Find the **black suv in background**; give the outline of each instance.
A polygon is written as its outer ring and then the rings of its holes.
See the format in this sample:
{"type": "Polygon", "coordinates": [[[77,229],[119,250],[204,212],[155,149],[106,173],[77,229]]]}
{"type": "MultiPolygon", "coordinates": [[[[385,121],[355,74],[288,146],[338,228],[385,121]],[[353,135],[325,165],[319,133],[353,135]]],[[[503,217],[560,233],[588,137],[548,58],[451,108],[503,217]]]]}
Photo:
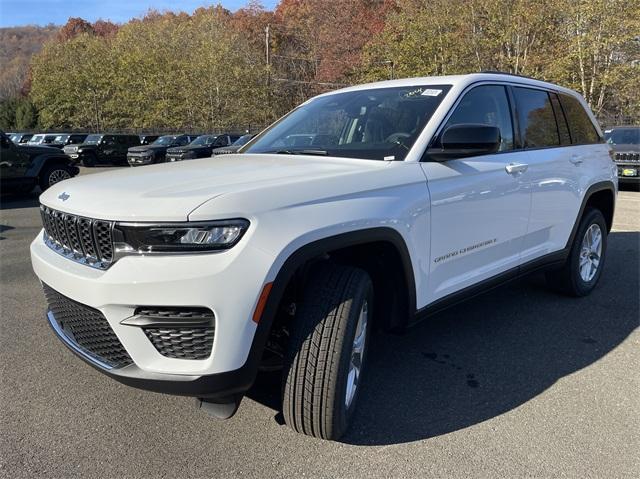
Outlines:
{"type": "Polygon", "coordinates": [[[239,149],[251,140],[255,135],[249,134],[245,134],[240,137],[230,145],[228,146],[217,148],[213,150],[211,156],[216,156],[216,155],[236,153],[239,149]]]}
{"type": "Polygon", "coordinates": [[[44,146],[16,145],[4,133],[0,131],[0,191],[8,193],[27,194],[36,186],[40,186],[43,191],[58,182],[78,174],[79,169],[70,162],[69,158],[57,149],[44,146]]]}
{"type": "Polygon", "coordinates": [[[607,141],[612,147],[614,154],[614,160],[617,165],[618,171],[618,179],[619,183],[628,183],[640,185],[640,126],[620,126],[605,130],[604,134],[607,141]]]}
{"type": "Polygon", "coordinates": [[[93,166],[100,163],[104,163],[120,165],[126,165],[127,155],[128,148],[139,144],[140,139],[138,135],[114,134],[91,134],[86,137],[83,143],[76,145],[68,145],[64,147],[64,152],[73,160],[80,162],[85,166],[93,166]]]}
{"type": "Polygon", "coordinates": [[[127,159],[130,166],[139,166],[151,164],[162,163],[166,161],[166,153],[169,148],[182,146],[186,146],[201,135],[192,135],[184,134],[182,135],[168,135],[162,136],[149,145],[138,146],[129,148],[127,155],[127,159]]]}
{"type": "Polygon", "coordinates": [[[27,144],[35,146],[39,145],[46,146],[53,142],[59,133],[53,133],[51,134],[34,134],[27,142],[27,144]]]}
{"type": "Polygon", "coordinates": [[[140,137],[140,145],[147,145],[152,143],[159,138],[159,135],[152,135],[142,134],[138,137],[140,137]]]}
{"type": "Polygon", "coordinates": [[[197,138],[186,146],[168,148],[166,155],[166,161],[171,162],[199,158],[204,158],[212,156],[212,150],[216,148],[228,146],[238,139],[239,135],[222,134],[218,135],[202,135],[197,138]]]}
{"type": "Polygon", "coordinates": [[[84,142],[88,135],[89,134],[75,133],[71,133],[69,134],[61,134],[56,136],[55,138],[48,146],[59,148],[61,149],[68,145],[80,144],[84,142]]]}
{"type": "Polygon", "coordinates": [[[14,133],[10,135],[8,135],[11,140],[12,141],[16,144],[22,144],[26,143],[33,137],[33,133],[14,133]]]}

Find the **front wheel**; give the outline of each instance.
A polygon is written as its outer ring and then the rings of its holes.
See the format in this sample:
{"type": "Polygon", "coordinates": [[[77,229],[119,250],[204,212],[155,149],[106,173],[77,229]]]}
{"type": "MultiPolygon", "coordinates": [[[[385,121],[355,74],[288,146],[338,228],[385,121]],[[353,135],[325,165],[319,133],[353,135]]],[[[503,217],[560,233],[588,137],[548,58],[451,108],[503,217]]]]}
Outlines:
{"type": "Polygon", "coordinates": [[[590,207],[585,212],[579,226],[573,242],[569,256],[565,264],[560,270],[546,272],[547,283],[555,290],[576,297],[586,296],[594,289],[601,275],[606,255],[607,239],[607,227],[605,219],[601,211],[590,207]]]}
{"type": "Polygon", "coordinates": [[[88,167],[94,167],[97,163],[97,159],[95,155],[89,154],[91,155],[86,155],[82,160],[82,162],[83,166],[88,167]]]}
{"type": "Polygon", "coordinates": [[[359,268],[328,263],[318,266],[311,274],[293,323],[283,379],[283,412],[286,423],[297,432],[327,440],[337,440],[346,432],[354,412],[361,387],[363,373],[366,362],[367,345],[373,317],[373,287],[368,274],[359,268]]]}
{"type": "Polygon", "coordinates": [[[73,173],[69,167],[65,165],[59,164],[55,164],[44,168],[41,173],[39,183],[40,187],[43,191],[47,189],[57,183],[64,180],[72,177],[73,173]]]}

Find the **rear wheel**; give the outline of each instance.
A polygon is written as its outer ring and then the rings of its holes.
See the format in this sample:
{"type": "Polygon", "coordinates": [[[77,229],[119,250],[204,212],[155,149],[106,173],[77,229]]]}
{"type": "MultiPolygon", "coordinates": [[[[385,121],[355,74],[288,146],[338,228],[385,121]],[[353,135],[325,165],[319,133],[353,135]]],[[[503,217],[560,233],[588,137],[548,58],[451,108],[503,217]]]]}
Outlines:
{"type": "Polygon", "coordinates": [[[40,175],[39,183],[40,187],[43,191],[47,189],[57,183],[66,179],[72,178],[73,174],[71,170],[68,166],[61,164],[54,164],[44,168],[40,175]]]}
{"type": "Polygon", "coordinates": [[[547,282],[553,289],[569,295],[578,297],[587,295],[594,289],[601,275],[606,255],[607,237],[607,225],[602,213],[599,209],[589,208],[585,212],[573,242],[569,256],[564,266],[560,270],[550,271],[546,273],[547,282]]]}
{"type": "Polygon", "coordinates": [[[297,432],[323,439],[337,440],[346,432],[354,412],[361,387],[373,310],[373,290],[371,280],[366,272],[356,267],[330,264],[322,264],[311,274],[293,324],[283,380],[283,414],[288,425],[297,432]]]}

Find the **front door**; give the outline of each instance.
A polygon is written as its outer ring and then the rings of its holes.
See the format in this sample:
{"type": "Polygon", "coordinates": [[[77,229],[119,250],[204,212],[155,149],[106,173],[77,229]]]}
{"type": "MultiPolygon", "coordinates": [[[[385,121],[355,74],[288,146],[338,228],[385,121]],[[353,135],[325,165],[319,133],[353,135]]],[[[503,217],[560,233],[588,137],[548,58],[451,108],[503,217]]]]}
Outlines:
{"type": "Polygon", "coordinates": [[[527,168],[527,151],[514,151],[514,130],[509,100],[505,86],[485,83],[466,92],[441,131],[455,124],[481,124],[499,127],[501,134],[501,144],[498,153],[443,161],[426,161],[421,164],[427,178],[431,199],[431,240],[429,288],[429,303],[504,272],[518,267],[530,212],[531,195],[523,175],[527,168]]]}
{"type": "Polygon", "coordinates": [[[24,177],[31,164],[29,156],[27,153],[20,150],[21,147],[16,145],[5,135],[1,133],[0,140],[0,177],[3,187],[9,187],[16,183],[24,180],[24,177]]]}

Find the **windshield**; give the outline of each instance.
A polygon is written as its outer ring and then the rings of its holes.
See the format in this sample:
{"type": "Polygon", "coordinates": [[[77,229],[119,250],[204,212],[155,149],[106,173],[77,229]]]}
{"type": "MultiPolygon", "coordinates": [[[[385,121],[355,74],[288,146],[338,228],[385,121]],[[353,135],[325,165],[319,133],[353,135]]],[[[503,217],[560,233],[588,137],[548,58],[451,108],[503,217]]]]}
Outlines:
{"type": "Polygon", "coordinates": [[[640,144],[640,128],[615,128],[617,129],[609,130],[605,131],[605,137],[607,141],[611,144],[640,144]]]}
{"type": "Polygon", "coordinates": [[[44,140],[44,135],[35,135],[27,142],[30,143],[39,143],[44,140]]]}
{"type": "Polygon", "coordinates": [[[98,135],[94,134],[92,135],[88,135],[84,141],[85,144],[98,144],[100,141],[102,137],[102,135],[98,135]]]}
{"type": "Polygon", "coordinates": [[[242,136],[232,143],[233,146],[241,146],[247,143],[254,135],[247,134],[242,136]]]}
{"type": "Polygon", "coordinates": [[[175,136],[161,136],[152,143],[154,145],[168,145],[172,144],[177,137],[175,136]]]}
{"type": "Polygon", "coordinates": [[[333,94],[319,97],[297,108],[263,133],[243,153],[270,153],[322,155],[377,160],[403,160],[420,133],[449,89],[450,85],[430,85],[362,90],[333,94]]]}
{"type": "Polygon", "coordinates": [[[12,140],[10,141],[17,142],[20,140],[22,135],[18,134],[12,134],[14,135],[10,135],[10,137],[8,137],[12,140]]]}
{"type": "Polygon", "coordinates": [[[70,135],[59,135],[57,136],[56,136],[53,142],[56,143],[64,143],[68,139],[70,135]]]}
{"type": "Polygon", "coordinates": [[[207,135],[201,135],[189,144],[194,146],[201,145],[209,145],[213,143],[216,140],[217,136],[207,135]]]}

